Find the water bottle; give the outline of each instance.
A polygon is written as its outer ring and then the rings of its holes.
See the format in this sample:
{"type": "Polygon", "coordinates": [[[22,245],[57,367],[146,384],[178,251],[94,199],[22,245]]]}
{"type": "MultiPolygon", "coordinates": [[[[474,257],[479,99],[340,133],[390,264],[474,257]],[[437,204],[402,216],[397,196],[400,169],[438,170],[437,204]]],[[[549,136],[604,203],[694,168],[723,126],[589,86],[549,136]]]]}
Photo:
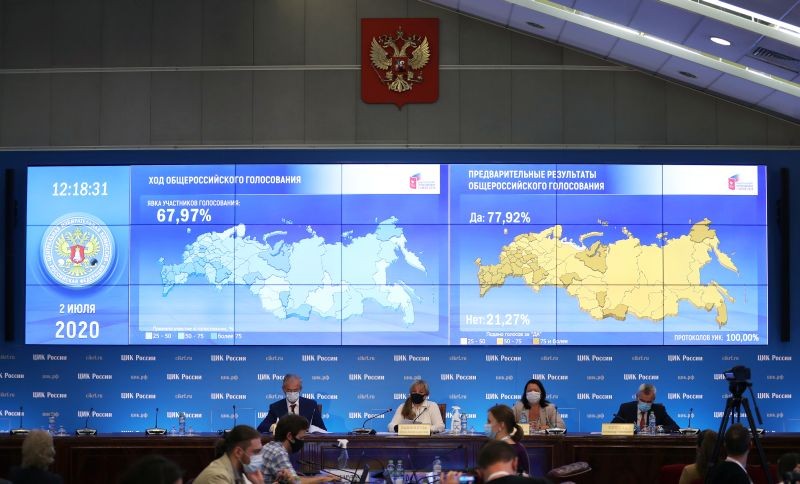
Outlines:
{"type": "Polygon", "coordinates": [[[453,406],[451,421],[451,433],[455,434],[459,434],[461,431],[461,415],[460,408],[457,404],[453,406]]]}
{"type": "Polygon", "coordinates": [[[395,471],[395,467],[393,459],[389,459],[387,464],[384,470],[384,477],[387,482],[394,483],[395,471]]]}
{"type": "Polygon", "coordinates": [[[439,479],[438,478],[442,471],[442,463],[439,456],[435,456],[435,457],[432,464],[432,470],[434,474],[435,478],[439,479]]]}
{"type": "Polygon", "coordinates": [[[56,427],[56,418],[54,413],[50,413],[48,417],[48,431],[51,435],[55,435],[57,430],[56,427]]]}
{"type": "Polygon", "coordinates": [[[342,447],[340,451],[339,455],[337,459],[337,465],[339,469],[347,469],[348,462],[349,458],[348,451],[346,447],[342,447]]]}
{"type": "Polygon", "coordinates": [[[178,422],[178,434],[182,436],[186,434],[186,419],[184,411],[179,413],[178,422]]]}
{"type": "Polygon", "coordinates": [[[393,477],[393,484],[404,484],[405,472],[403,466],[402,459],[398,459],[397,464],[395,470],[395,474],[393,477]]]}
{"type": "Polygon", "coordinates": [[[522,410],[522,414],[520,416],[519,422],[518,422],[520,426],[523,430],[523,432],[527,429],[529,434],[531,434],[533,429],[531,427],[528,420],[528,410],[523,408],[522,410]]]}
{"type": "Polygon", "coordinates": [[[655,416],[653,412],[650,412],[648,416],[647,427],[647,434],[651,435],[655,435],[656,433],[656,421],[655,416]]]}
{"type": "Polygon", "coordinates": [[[461,413],[460,420],[460,433],[465,435],[468,431],[468,426],[467,416],[465,412],[461,413]]]}

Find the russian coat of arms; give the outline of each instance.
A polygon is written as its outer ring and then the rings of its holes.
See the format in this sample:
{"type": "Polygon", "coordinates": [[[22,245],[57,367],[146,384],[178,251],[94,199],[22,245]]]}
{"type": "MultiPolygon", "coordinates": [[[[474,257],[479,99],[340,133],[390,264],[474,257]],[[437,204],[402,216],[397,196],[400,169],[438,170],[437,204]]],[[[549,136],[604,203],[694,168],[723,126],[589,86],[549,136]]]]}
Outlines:
{"type": "Polygon", "coordinates": [[[438,19],[362,19],[362,99],[368,103],[393,103],[399,107],[407,103],[430,103],[438,100],[438,19]]]}
{"type": "Polygon", "coordinates": [[[421,38],[417,35],[410,35],[406,36],[400,27],[394,37],[387,35],[382,35],[377,38],[373,37],[371,42],[370,59],[373,66],[377,69],[385,72],[385,74],[378,73],[379,78],[386,84],[389,90],[397,92],[403,92],[413,89],[413,85],[424,81],[422,70],[428,63],[430,59],[430,47],[427,37],[421,38]]]}

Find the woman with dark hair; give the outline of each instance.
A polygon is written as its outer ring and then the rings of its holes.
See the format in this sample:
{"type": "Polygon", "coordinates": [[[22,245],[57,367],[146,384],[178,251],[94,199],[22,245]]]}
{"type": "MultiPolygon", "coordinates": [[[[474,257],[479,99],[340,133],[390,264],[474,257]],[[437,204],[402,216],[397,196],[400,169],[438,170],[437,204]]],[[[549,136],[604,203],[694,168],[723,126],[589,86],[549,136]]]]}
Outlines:
{"type": "Polygon", "coordinates": [[[679,484],[690,484],[698,480],[704,481],[708,468],[708,464],[713,452],[717,439],[717,433],[712,430],[704,430],[698,434],[697,442],[696,457],[695,463],[687,465],[683,469],[680,477],[679,484]]]}
{"type": "Polygon", "coordinates": [[[431,426],[431,432],[436,433],[444,431],[445,426],[438,404],[428,399],[430,393],[428,383],[420,379],[414,381],[410,388],[409,395],[402,406],[398,408],[394,416],[388,426],[389,432],[397,432],[399,424],[410,423],[427,424],[431,426]]]}
{"type": "Polygon", "coordinates": [[[517,422],[523,422],[527,421],[533,431],[544,430],[552,428],[566,429],[565,423],[560,416],[555,406],[545,399],[547,395],[544,386],[541,381],[534,379],[530,379],[525,386],[520,401],[516,402],[513,408],[514,416],[517,422]]]}
{"type": "Polygon", "coordinates": [[[514,448],[517,454],[517,473],[528,475],[530,472],[530,464],[526,449],[520,442],[524,434],[523,430],[515,421],[514,414],[511,408],[505,405],[498,405],[491,407],[488,411],[486,429],[486,433],[489,438],[506,442],[514,448]]]}

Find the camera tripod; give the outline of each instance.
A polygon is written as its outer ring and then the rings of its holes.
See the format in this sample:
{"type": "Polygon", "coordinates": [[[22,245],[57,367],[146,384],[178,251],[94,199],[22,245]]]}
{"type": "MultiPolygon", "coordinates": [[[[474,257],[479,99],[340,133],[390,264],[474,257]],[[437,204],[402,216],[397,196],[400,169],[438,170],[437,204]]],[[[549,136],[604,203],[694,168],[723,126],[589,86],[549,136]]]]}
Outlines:
{"type": "MultiPolygon", "coordinates": [[[[767,484],[774,484],[767,460],[760,439],[751,410],[749,403],[747,398],[742,396],[746,388],[749,388],[752,397],[752,384],[748,382],[734,381],[730,381],[729,388],[732,395],[726,400],[726,406],[719,429],[716,442],[713,451],[712,456],[709,462],[714,465],[718,464],[722,444],[729,420],[733,422],[735,412],[736,423],[741,422],[741,416],[742,406],[744,408],[753,442],[757,451],[760,463],[765,475],[767,484]]],[[[754,408],[760,424],[762,419],[754,399],[754,408]]]]}

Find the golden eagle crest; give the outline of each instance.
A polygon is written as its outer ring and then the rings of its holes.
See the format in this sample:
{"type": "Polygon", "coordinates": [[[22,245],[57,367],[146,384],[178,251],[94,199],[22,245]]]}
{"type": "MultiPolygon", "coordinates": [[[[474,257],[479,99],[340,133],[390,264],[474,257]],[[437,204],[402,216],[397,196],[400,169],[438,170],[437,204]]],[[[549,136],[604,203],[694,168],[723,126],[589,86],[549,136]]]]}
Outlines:
{"type": "Polygon", "coordinates": [[[430,61],[430,48],[427,36],[423,38],[414,34],[406,36],[400,27],[395,36],[385,35],[371,38],[370,59],[374,68],[386,72],[382,74],[377,70],[375,71],[382,83],[386,84],[389,90],[400,93],[411,90],[414,84],[423,82],[422,68],[430,61]]]}

